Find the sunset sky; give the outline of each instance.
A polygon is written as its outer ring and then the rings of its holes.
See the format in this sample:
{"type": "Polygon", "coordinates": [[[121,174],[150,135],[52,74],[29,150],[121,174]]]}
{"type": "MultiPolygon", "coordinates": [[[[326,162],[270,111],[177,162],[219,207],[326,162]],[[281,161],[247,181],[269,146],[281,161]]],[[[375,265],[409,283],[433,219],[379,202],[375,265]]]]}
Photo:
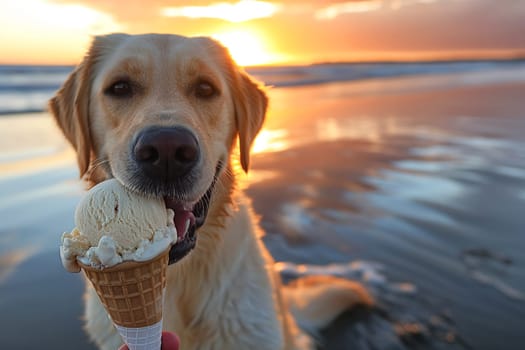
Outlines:
{"type": "Polygon", "coordinates": [[[154,32],[213,36],[229,47],[234,57],[242,65],[311,63],[323,61],[338,61],[472,57],[525,54],[525,0],[419,0],[283,1],[231,1],[125,0],[121,1],[93,0],[1,0],[0,5],[0,64],[74,64],[79,62],[88,45],[92,35],[114,32],[142,33],[154,32]]]}

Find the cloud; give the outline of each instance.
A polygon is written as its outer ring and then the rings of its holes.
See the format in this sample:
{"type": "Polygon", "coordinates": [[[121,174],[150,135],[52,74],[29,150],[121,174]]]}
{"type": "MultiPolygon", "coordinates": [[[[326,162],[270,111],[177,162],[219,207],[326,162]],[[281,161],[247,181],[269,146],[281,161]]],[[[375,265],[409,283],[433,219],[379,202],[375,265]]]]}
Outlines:
{"type": "Polygon", "coordinates": [[[439,0],[391,0],[389,5],[391,9],[392,9],[396,10],[406,6],[418,4],[429,4],[435,2],[439,0]]]}
{"type": "Polygon", "coordinates": [[[315,12],[315,18],[321,20],[328,20],[332,19],[341,15],[352,13],[359,13],[373,11],[381,9],[384,6],[383,1],[379,0],[364,0],[362,1],[352,1],[334,4],[323,8],[315,12]]]}
{"type": "Polygon", "coordinates": [[[251,1],[242,0],[235,3],[229,3],[223,2],[207,5],[209,6],[190,6],[168,7],[162,8],[161,13],[163,16],[170,17],[183,17],[196,19],[201,18],[211,18],[220,19],[231,22],[242,22],[260,18],[270,17],[276,13],[280,6],[269,2],[255,0],[251,1]]]}
{"type": "Polygon", "coordinates": [[[397,10],[407,6],[418,4],[431,4],[439,0],[354,0],[352,1],[335,2],[335,3],[331,5],[323,7],[317,10],[314,15],[317,20],[330,20],[342,15],[358,13],[362,13],[388,9],[397,10]]]}

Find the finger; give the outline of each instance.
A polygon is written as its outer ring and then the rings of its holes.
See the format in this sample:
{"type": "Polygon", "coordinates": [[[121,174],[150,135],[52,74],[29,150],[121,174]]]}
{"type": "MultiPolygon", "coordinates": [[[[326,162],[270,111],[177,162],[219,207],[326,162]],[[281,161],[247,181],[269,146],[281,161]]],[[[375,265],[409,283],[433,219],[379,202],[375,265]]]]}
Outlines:
{"type": "Polygon", "coordinates": [[[180,342],[178,337],[176,334],[169,332],[162,332],[162,343],[161,350],[178,350],[179,348],[179,344],[180,342]]]}

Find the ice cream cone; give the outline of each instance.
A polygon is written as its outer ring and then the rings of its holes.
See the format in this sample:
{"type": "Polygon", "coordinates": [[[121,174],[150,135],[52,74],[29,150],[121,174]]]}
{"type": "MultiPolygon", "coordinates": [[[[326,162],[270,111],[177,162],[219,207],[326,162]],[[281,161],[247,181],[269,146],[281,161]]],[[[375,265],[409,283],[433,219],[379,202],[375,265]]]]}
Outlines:
{"type": "Polygon", "coordinates": [[[162,329],[162,314],[164,289],[166,282],[166,270],[168,263],[169,248],[149,261],[141,262],[127,261],[108,268],[101,269],[79,263],[85,274],[92,284],[106,310],[130,349],[160,349],[160,340],[162,329]],[[132,342],[136,342],[139,346],[133,346],[132,342]],[[158,346],[152,345],[158,342],[158,346]]]}

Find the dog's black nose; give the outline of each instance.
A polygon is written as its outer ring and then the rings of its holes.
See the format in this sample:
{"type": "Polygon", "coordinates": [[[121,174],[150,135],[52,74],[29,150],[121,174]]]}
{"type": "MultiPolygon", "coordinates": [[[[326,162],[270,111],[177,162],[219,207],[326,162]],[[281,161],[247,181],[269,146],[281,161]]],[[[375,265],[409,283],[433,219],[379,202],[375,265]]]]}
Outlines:
{"type": "Polygon", "coordinates": [[[200,155],[199,146],[197,140],[191,131],[182,127],[153,127],[141,131],[137,134],[132,151],[134,159],[144,173],[151,178],[156,180],[167,181],[182,177],[188,173],[195,166],[199,159],[200,155]]]}

